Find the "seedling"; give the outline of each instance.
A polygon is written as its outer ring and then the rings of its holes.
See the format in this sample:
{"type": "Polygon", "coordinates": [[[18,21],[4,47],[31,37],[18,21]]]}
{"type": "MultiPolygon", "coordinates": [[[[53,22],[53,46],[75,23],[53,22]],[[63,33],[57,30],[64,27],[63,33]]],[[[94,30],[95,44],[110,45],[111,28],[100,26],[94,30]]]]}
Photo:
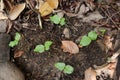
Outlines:
{"type": "Polygon", "coordinates": [[[74,70],[74,68],[70,65],[66,65],[65,63],[61,62],[57,62],[56,64],[55,62],[55,67],[61,71],[62,71],[67,74],[72,74],[74,70]]]}
{"type": "Polygon", "coordinates": [[[95,31],[91,31],[88,33],[88,37],[92,40],[96,40],[97,38],[97,33],[95,31]]]}
{"type": "Polygon", "coordinates": [[[45,45],[37,45],[34,50],[34,52],[37,52],[41,53],[45,51],[44,46],[45,45]]]}
{"type": "Polygon", "coordinates": [[[96,40],[98,35],[97,34],[95,31],[90,31],[88,34],[88,36],[84,35],[86,36],[83,36],[80,42],[80,46],[86,46],[90,45],[90,44],[92,40],[96,40]]]}
{"type": "Polygon", "coordinates": [[[83,46],[87,46],[91,43],[91,39],[87,36],[83,36],[80,42],[80,45],[83,46]]]}
{"type": "Polygon", "coordinates": [[[40,44],[42,45],[37,45],[34,50],[34,52],[37,52],[42,53],[46,51],[44,50],[49,50],[51,45],[52,45],[53,42],[51,41],[46,41],[44,45],[40,44]]]}
{"type": "Polygon", "coordinates": [[[50,17],[51,22],[53,22],[55,24],[60,24],[61,26],[65,25],[65,18],[61,18],[61,17],[57,15],[54,15],[50,17]]]}
{"type": "Polygon", "coordinates": [[[99,30],[102,34],[103,35],[104,35],[106,31],[105,29],[101,29],[99,30]]]}
{"type": "Polygon", "coordinates": [[[14,46],[18,45],[19,39],[20,41],[21,36],[17,31],[15,37],[16,38],[12,41],[10,41],[9,45],[10,47],[14,47],[14,46]]]}
{"type": "Polygon", "coordinates": [[[45,50],[49,50],[51,45],[52,45],[53,42],[51,41],[46,41],[44,45],[45,49],[45,50]]]}

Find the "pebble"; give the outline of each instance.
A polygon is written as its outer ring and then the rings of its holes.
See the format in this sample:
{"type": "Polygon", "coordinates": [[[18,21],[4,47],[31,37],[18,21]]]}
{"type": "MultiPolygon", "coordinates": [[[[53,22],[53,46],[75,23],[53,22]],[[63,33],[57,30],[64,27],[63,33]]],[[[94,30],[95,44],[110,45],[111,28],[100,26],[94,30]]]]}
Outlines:
{"type": "Polygon", "coordinates": [[[6,32],[7,24],[7,20],[0,20],[0,32],[6,32]]]}
{"type": "Polygon", "coordinates": [[[10,40],[10,36],[9,35],[5,33],[1,33],[0,36],[0,62],[4,62],[9,61],[10,57],[10,48],[8,44],[9,44],[10,40]]]}
{"type": "Polygon", "coordinates": [[[25,80],[23,73],[12,63],[10,62],[3,62],[5,63],[0,63],[0,80],[25,80]]]}

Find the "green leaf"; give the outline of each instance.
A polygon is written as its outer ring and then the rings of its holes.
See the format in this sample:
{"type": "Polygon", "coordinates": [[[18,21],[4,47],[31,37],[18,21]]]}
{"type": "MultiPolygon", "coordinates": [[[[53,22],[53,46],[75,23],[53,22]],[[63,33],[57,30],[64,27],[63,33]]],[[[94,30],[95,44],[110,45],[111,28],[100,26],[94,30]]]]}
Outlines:
{"type": "Polygon", "coordinates": [[[16,31],[15,40],[19,41],[21,37],[21,35],[17,32],[16,31]]]}
{"type": "Polygon", "coordinates": [[[51,45],[52,45],[53,42],[51,41],[46,41],[44,45],[45,46],[45,50],[49,50],[51,45]]]}
{"type": "Polygon", "coordinates": [[[41,53],[45,51],[44,46],[42,45],[37,45],[34,50],[34,52],[38,52],[41,53]]]}
{"type": "Polygon", "coordinates": [[[63,72],[69,74],[73,73],[74,69],[71,65],[66,65],[63,72]]]}
{"type": "Polygon", "coordinates": [[[95,31],[91,31],[88,33],[88,37],[92,40],[96,40],[98,35],[97,34],[95,31]]]}
{"type": "Polygon", "coordinates": [[[58,24],[59,24],[61,19],[60,16],[56,15],[52,16],[51,15],[50,19],[53,23],[58,24]]]}
{"type": "Polygon", "coordinates": [[[65,18],[61,18],[60,24],[61,26],[65,25],[65,18]]]}
{"type": "Polygon", "coordinates": [[[9,46],[12,47],[16,46],[18,43],[18,41],[14,40],[15,41],[10,41],[9,46]]]}
{"type": "Polygon", "coordinates": [[[87,46],[91,43],[91,39],[87,36],[83,36],[80,42],[80,45],[83,46],[87,46]]]}
{"type": "Polygon", "coordinates": [[[55,63],[55,67],[59,69],[60,71],[64,71],[63,70],[65,67],[65,63],[60,62],[56,62],[58,63],[55,63]]]}

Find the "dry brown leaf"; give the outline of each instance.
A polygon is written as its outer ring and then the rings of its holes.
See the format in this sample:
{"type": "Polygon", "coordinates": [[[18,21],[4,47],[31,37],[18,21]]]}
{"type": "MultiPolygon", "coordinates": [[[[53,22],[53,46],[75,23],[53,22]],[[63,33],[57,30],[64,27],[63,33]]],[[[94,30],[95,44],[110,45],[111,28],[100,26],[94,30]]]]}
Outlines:
{"type": "Polygon", "coordinates": [[[104,42],[105,46],[109,49],[112,49],[113,47],[111,36],[109,36],[105,35],[104,38],[104,42]]]}
{"type": "Polygon", "coordinates": [[[77,45],[72,41],[62,41],[62,45],[61,48],[62,48],[64,52],[68,52],[72,54],[75,54],[79,52],[79,49],[77,45]]]}
{"type": "Polygon", "coordinates": [[[58,0],[45,0],[47,1],[43,3],[39,8],[39,12],[40,12],[42,17],[49,15],[51,12],[52,14],[52,11],[58,7],[58,0]]]}
{"type": "Polygon", "coordinates": [[[5,13],[1,12],[0,13],[0,20],[7,19],[8,19],[7,15],[5,13]]]}
{"type": "MultiPolygon", "coordinates": [[[[98,11],[94,11],[94,12],[88,14],[88,16],[84,17],[83,16],[83,21],[86,22],[97,21],[103,18],[103,17],[98,11]]],[[[79,16],[79,15],[78,14],[78,16],[79,16]]]]}
{"type": "Polygon", "coordinates": [[[39,8],[39,12],[40,12],[42,17],[50,14],[54,9],[46,2],[39,8]]]}
{"type": "Polygon", "coordinates": [[[58,6],[58,0],[46,0],[47,3],[54,9],[56,9],[58,6]]]}
{"type": "Polygon", "coordinates": [[[94,71],[91,67],[89,68],[85,71],[85,80],[98,80],[96,78],[96,74],[95,69],[94,71]]]}
{"type": "Polygon", "coordinates": [[[15,50],[14,57],[15,58],[22,56],[24,53],[24,51],[20,50],[16,51],[15,50]]]}
{"type": "Polygon", "coordinates": [[[11,20],[15,20],[24,9],[25,7],[25,3],[21,3],[23,4],[18,4],[11,9],[8,16],[11,20]]]}

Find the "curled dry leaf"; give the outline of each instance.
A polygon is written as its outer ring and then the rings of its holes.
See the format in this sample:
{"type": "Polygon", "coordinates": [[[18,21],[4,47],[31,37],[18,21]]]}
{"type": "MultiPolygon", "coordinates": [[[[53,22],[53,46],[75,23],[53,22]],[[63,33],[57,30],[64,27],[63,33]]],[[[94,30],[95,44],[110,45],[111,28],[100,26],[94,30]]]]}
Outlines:
{"type": "Polygon", "coordinates": [[[91,67],[89,68],[85,71],[85,80],[98,80],[96,78],[96,74],[95,69],[94,71],[91,67]]]}
{"type": "Polygon", "coordinates": [[[112,49],[113,47],[112,40],[111,36],[105,35],[104,38],[104,43],[105,45],[108,49],[112,49]]]}
{"type": "Polygon", "coordinates": [[[16,51],[15,50],[14,57],[15,58],[22,56],[24,53],[24,51],[20,50],[16,51]]]}
{"type": "Polygon", "coordinates": [[[58,6],[58,0],[46,0],[47,3],[54,9],[56,9],[58,6]]]}
{"type": "Polygon", "coordinates": [[[43,3],[39,8],[39,12],[40,12],[42,17],[49,15],[51,12],[52,14],[52,11],[58,7],[58,0],[45,0],[47,1],[43,3]]]}
{"type": "Polygon", "coordinates": [[[39,8],[39,12],[41,13],[41,16],[45,16],[51,13],[54,9],[46,2],[39,8]]]}
{"type": "Polygon", "coordinates": [[[10,11],[8,16],[11,20],[15,20],[24,9],[25,7],[25,3],[21,3],[23,4],[18,4],[13,7],[10,11]]]}
{"type": "Polygon", "coordinates": [[[62,48],[64,52],[68,52],[72,54],[75,54],[79,52],[79,49],[77,45],[72,41],[62,41],[62,45],[61,48],[62,48]]]}

